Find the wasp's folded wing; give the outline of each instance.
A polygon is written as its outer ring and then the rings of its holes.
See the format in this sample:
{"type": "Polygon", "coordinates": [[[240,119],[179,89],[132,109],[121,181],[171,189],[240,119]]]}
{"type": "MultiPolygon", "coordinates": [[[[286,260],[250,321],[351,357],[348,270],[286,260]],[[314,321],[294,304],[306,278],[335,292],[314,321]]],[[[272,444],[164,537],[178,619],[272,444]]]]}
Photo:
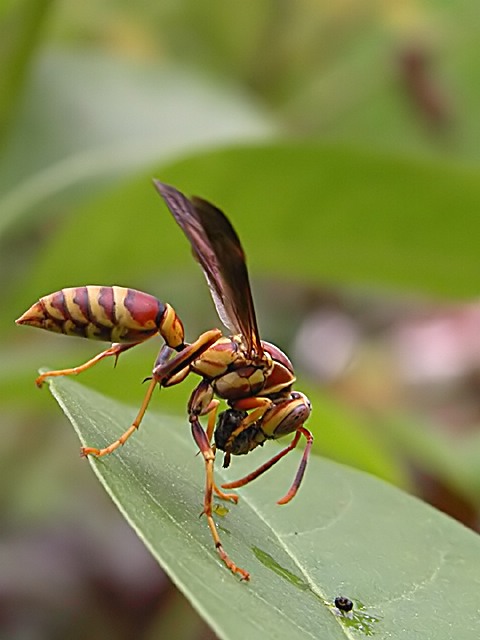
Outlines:
{"type": "Polygon", "coordinates": [[[240,333],[244,337],[248,350],[259,355],[263,352],[260,341],[244,253],[237,235],[231,224],[222,211],[203,199],[197,198],[188,199],[175,188],[154,180],[155,186],[165,201],[175,219],[191,243],[194,255],[204,271],[218,313],[225,326],[235,333],[240,333]]]}

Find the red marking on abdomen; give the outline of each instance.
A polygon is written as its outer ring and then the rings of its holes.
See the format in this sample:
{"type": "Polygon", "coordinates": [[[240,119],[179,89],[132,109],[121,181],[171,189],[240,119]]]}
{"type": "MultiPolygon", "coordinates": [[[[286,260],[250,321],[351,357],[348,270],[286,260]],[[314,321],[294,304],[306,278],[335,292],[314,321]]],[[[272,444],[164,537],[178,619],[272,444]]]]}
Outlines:
{"type": "Polygon", "coordinates": [[[165,305],[151,295],[133,289],[129,289],[124,301],[125,307],[128,311],[134,320],[134,321],[143,326],[150,322],[157,324],[159,316],[163,314],[165,309],[165,305]]]}

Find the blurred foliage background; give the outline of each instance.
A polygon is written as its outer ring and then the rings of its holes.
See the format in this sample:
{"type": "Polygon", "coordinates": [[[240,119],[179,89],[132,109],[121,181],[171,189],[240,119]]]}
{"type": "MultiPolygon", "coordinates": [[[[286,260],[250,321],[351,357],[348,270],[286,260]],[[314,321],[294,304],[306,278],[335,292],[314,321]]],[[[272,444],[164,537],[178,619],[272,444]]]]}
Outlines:
{"type": "MultiPolygon", "coordinates": [[[[143,289],[174,305],[186,325],[188,338],[219,324],[197,265],[148,181],[154,175],[186,191],[207,197],[228,212],[240,234],[248,256],[262,335],[287,350],[296,364],[300,388],[310,395],[315,409],[309,424],[316,436],[316,452],[373,473],[423,498],[473,528],[478,528],[480,485],[480,307],[478,302],[480,233],[478,164],[480,159],[479,7],[473,0],[294,1],[280,0],[165,0],[160,2],[7,0],[0,7],[0,142],[1,418],[0,636],[5,639],[102,638],[209,638],[211,633],[151,559],[97,485],[85,462],[76,456],[77,441],[46,390],[38,392],[32,383],[39,366],[63,367],[80,363],[98,351],[98,345],[14,327],[13,320],[40,296],[68,285],[119,284],[143,289]]],[[[148,374],[156,353],[152,344],[123,355],[115,372],[107,361],[84,375],[84,383],[138,405],[143,394],[139,382],[148,374]]],[[[183,415],[191,381],[162,394],[156,402],[165,412],[183,415]]],[[[168,418],[162,427],[168,448],[168,418]]]]}

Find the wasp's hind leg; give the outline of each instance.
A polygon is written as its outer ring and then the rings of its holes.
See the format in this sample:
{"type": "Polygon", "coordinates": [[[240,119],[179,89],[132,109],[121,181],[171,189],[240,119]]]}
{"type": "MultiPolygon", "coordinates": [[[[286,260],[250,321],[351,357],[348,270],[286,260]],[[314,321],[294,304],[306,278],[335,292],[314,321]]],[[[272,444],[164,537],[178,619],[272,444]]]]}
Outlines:
{"type": "Polygon", "coordinates": [[[139,342],[123,344],[116,343],[112,344],[109,348],[98,354],[86,362],[76,367],[49,371],[43,373],[35,379],[35,384],[40,388],[48,377],[57,377],[62,376],[77,375],[92,367],[104,358],[112,356],[115,357],[115,362],[116,362],[121,353],[139,344],[139,342]]]}

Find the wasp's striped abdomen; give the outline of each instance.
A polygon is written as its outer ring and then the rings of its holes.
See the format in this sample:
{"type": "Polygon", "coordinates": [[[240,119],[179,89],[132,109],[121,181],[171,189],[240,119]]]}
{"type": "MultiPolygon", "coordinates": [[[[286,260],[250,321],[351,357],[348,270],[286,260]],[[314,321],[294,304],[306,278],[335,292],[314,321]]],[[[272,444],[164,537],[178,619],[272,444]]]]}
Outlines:
{"type": "Polygon", "coordinates": [[[66,288],[43,297],[17,320],[17,324],[26,324],[59,333],[116,343],[134,343],[143,341],[160,332],[169,346],[176,347],[183,344],[183,327],[172,307],[150,295],[133,289],[115,286],[93,286],[66,288]]]}

